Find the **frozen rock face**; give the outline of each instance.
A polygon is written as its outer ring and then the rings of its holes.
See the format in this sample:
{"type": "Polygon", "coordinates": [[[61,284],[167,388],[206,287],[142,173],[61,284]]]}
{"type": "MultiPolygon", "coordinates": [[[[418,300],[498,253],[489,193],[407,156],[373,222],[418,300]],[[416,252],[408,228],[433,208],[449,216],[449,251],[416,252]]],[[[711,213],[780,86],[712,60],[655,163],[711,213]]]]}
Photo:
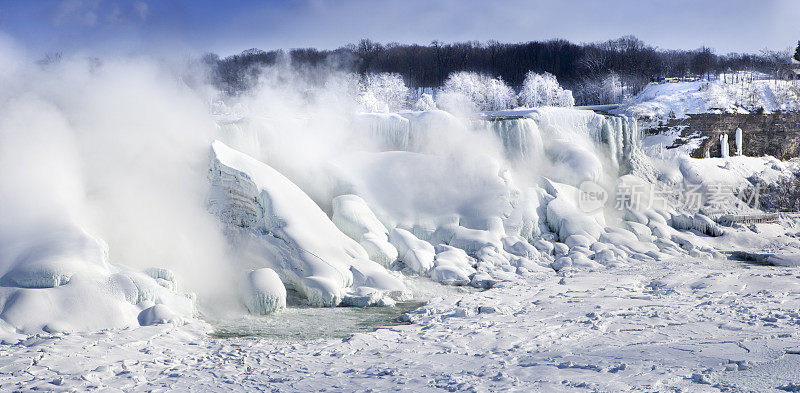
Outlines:
{"type": "Polygon", "coordinates": [[[286,290],[279,276],[274,270],[267,268],[263,268],[249,272],[243,289],[242,299],[250,314],[264,315],[269,314],[282,309],[286,307],[286,290]]]}
{"type": "Polygon", "coordinates": [[[284,279],[300,287],[301,293],[306,291],[300,280],[305,277],[316,276],[330,280],[328,287],[340,289],[352,285],[352,278],[347,261],[359,257],[368,257],[365,250],[338,230],[319,207],[301,190],[285,177],[267,165],[234,150],[217,141],[212,146],[214,156],[211,172],[212,185],[217,186],[211,208],[227,223],[263,231],[282,241],[285,245],[287,259],[278,263],[278,270],[284,279]]]}
{"type": "Polygon", "coordinates": [[[335,198],[332,203],[333,212],[332,221],[341,231],[360,244],[367,252],[369,259],[388,267],[393,262],[397,259],[398,255],[397,249],[388,241],[388,231],[366,204],[358,195],[343,195],[335,198]]]}
{"type": "Polygon", "coordinates": [[[386,270],[368,259],[369,255],[363,247],[339,230],[323,211],[297,186],[271,167],[217,141],[212,144],[212,165],[210,171],[212,194],[210,198],[210,209],[224,222],[233,228],[240,227],[240,236],[249,239],[255,236],[255,244],[270,254],[264,262],[277,273],[284,284],[295,289],[305,296],[309,304],[317,306],[335,306],[339,304],[346,292],[354,283],[353,269],[363,267],[359,272],[362,281],[374,280],[384,286],[375,289],[402,292],[404,288],[401,281],[385,277],[386,270]],[[378,268],[373,269],[362,269],[372,264],[378,268]]]}

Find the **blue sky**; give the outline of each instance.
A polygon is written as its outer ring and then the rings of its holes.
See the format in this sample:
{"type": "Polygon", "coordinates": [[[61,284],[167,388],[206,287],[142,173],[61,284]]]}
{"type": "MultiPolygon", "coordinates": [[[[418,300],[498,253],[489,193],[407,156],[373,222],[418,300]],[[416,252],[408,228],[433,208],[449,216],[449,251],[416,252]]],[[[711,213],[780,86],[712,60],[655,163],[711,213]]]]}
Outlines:
{"type": "Polygon", "coordinates": [[[0,0],[0,30],[35,53],[83,50],[142,52],[181,49],[191,52],[213,51],[224,55],[255,47],[263,49],[306,47],[333,48],[364,38],[382,42],[427,43],[433,40],[448,42],[469,40],[515,42],[561,38],[577,42],[599,41],[631,34],[659,47],[693,49],[705,44],[721,52],[753,52],[765,47],[776,49],[788,48],[800,38],[800,1],[796,0],[671,0],[546,0],[459,1],[408,0],[404,1],[366,0],[274,0],[270,1],[136,0],[0,0]]]}

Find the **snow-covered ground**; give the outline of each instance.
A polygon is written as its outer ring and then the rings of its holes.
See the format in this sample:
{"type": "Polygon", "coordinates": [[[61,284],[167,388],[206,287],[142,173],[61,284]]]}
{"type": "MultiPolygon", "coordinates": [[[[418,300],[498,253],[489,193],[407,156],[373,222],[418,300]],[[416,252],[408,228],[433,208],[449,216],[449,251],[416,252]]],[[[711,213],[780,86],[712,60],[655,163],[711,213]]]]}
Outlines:
{"type": "Polygon", "coordinates": [[[635,96],[621,105],[618,111],[639,117],[664,118],[671,116],[682,117],[688,114],[709,113],[748,113],[761,109],[766,113],[778,111],[789,111],[800,110],[800,86],[790,81],[776,80],[758,80],[733,82],[731,76],[723,77],[717,80],[709,81],[663,83],[651,83],[635,96]]]}
{"type": "Polygon", "coordinates": [[[432,391],[779,391],[798,383],[800,307],[800,269],[753,265],[718,259],[674,258],[608,269],[531,274],[487,291],[434,298],[424,307],[409,314],[411,325],[389,327],[340,339],[298,341],[257,338],[216,339],[207,335],[211,327],[200,321],[181,326],[168,325],[88,333],[41,335],[11,346],[0,346],[0,390],[53,390],[154,391],[165,390],[382,391],[391,390],[432,391]]]}

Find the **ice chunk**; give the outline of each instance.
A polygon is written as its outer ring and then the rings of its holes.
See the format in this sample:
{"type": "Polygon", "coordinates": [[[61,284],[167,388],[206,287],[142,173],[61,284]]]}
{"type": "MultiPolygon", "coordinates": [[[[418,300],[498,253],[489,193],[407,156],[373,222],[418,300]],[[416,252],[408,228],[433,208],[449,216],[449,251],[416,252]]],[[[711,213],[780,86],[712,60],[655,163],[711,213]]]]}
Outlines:
{"type": "Polygon", "coordinates": [[[532,259],[538,259],[541,253],[521,236],[507,236],[502,238],[503,246],[503,250],[517,256],[532,259]]]}
{"type": "Polygon", "coordinates": [[[604,230],[607,231],[601,235],[599,240],[602,242],[612,244],[617,248],[621,249],[631,254],[636,253],[644,254],[651,251],[658,251],[658,249],[653,243],[640,241],[634,233],[621,228],[608,227],[604,230]]]}
{"type": "Polygon", "coordinates": [[[450,265],[455,266],[469,273],[474,272],[473,266],[474,264],[474,259],[468,255],[464,250],[442,244],[440,244],[435,247],[436,252],[435,261],[435,266],[446,265],[450,265]]]}
{"type": "Polygon", "coordinates": [[[555,247],[553,243],[543,239],[536,239],[533,244],[535,248],[543,254],[545,255],[549,255],[553,254],[554,250],[555,247]]]}
{"type": "Polygon", "coordinates": [[[357,307],[384,306],[390,306],[394,304],[391,298],[386,298],[380,290],[368,287],[360,287],[351,293],[347,293],[341,303],[348,306],[357,307]]]}
{"type": "Polygon", "coordinates": [[[554,270],[559,271],[565,268],[571,267],[572,265],[572,258],[571,258],[567,256],[557,258],[553,263],[552,261],[551,266],[554,270]]]}
{"type": "Polygon", "coordinates": [[[438,228],[432,237],[434,243],[444,243],[463,250],[470,254],[474,254],[479,250],[487,246],[492,247],[498,250],[502,250],[502,243],[498,234],[494,231],[467,228],[457,225],[443,225],[438,228]]]}
{"type": "Polygon", "coordinates": [[[411,296],[400,276],[396,273],[388,271],[382,266],[375,262],[365,259],[358,259],[351,262],[352,264],[351,269],[354,279],[353,287],[357,289],[359,287],[369,287],[384,291],[390,296],[398,300],[403,300],[411,296]]]}
{"type": "Polygon", "coordinates": [[[343,288],[335,281],[326,277],[316,276],[310,276],[302,279],[299,287],[301,292],[306,298],[310,305],[319,306],[335,306],[342,302],[343,294],[343,288]]]}
{"type": "Polygon", "coordinates": [[[262,315],[271,313],[277,311],[286,307],[286,290],[277,273],[271,269],[267,268],[261,268],[248,273],[247,278],[242,295],[242,299],[250,313],[262,315]]]}

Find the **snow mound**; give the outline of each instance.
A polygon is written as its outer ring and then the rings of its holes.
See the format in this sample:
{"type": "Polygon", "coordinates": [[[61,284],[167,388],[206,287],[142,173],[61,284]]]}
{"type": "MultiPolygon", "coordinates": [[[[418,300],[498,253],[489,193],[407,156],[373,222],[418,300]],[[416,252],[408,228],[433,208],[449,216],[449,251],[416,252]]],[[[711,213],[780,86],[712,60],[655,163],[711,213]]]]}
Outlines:
{"type": "Polygon", "coordinates": [[[110,267],[108,261],[108,247],[102,240],[95,238],[81,230],[66,228],[47,233],[23,245],[11,262],[11,267],[0,279],[0,283],[7,286],[13,286],[25,288],[51,288],[67,284],[72,276],[79,272],[89,275],[108,275],[110,267]]]}
{"type": "Polygon", "coordinates": [[[9,242],[0,247],[3,260],[12,261],[8,271],[3,276],[3,284],[0,288],[0,329],[15,333],[3,340],[13,340],[16,334],[24,334],[72,332],[138,326],[160,320],[177,321],[185,317],[192,317],[195,312],[193,295],[180,293],[173,274],[168,269],[152,268],[142,272],[125,267],[110,264],[108,260],[108,248],[105,243],[77,227],[64,227],[40,232],[35,238],[9,242]],[[156,305],[160,306],[147,313],[141,314],[156,305]]]}
{"type": "Polygon", "coordinates": [[[138,321],[141,326],[146,326],[170,323],[177,323],[181,320],[175,313],[166,306],[162,304],[158,304],[141,311],[137,318],[138,321]]]}
{"type": "Polygon", "coordinates": [[[602,211],[591,213],[584,212],[579,209],[577,201],[578,201],[580,190],[569,185],[545,180],[546,189],[556,198],[547,204],[546,210],[547,224],[552,231],[557,234],[559,239],[566,239],[574,235],[584,235],[592,239],[597,240],[603,231],[605,224],[605,218],[602,211]]]}

